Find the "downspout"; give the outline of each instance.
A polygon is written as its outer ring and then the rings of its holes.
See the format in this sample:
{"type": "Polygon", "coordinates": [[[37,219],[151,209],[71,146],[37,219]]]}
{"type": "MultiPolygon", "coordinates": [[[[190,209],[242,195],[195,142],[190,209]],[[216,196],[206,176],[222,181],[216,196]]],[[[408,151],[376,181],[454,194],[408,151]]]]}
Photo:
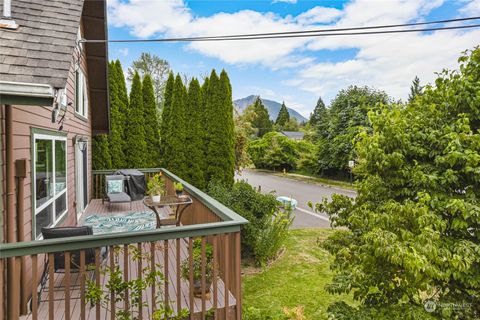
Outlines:
{"type": "MultiPolygon", "coordinates": [[[[24,181],[26,177],[26,171],[27,161],[24,157],[23,159],[17,159],[15,162],[15,174],[17,181],[17,205],[16,209],[17,223],[17,238],[18,242],[23,242],[25,233],[24,230],[24,208],[25,188],[24,181]]],[[[20,313],[23,315],[27,314],[27,309],[29,290],[27,290],[27,283],[26,270],[25,257],[20,257],[20,282],[21,286],[20,295],[20,313]]],[[[36,286],[33,283],[32,286],[36,286]]]]}
{"type": "MultiPolygon", "coordinates": [[[[6,233],[8,243],[13,243],[17,241],[15,211],[15,180],[14,173],[13,150],[13,107],[10,105],[5,105],[5,136],[6,172],[6,191],[7,195],[6,204],[6,224],[7,228],[6,233]]],[[[19,319],[19,289],[20,285],[18,275],[18,267],[17,258],[9,258],[7,262],[7,319],[19,319]]]]}

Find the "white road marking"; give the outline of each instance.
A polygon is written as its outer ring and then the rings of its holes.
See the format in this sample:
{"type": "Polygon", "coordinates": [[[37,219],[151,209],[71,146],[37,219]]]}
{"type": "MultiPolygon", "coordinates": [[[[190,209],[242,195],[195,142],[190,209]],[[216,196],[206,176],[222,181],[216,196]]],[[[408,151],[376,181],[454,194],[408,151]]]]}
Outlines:
{"type": "Polygon", "coordinates": [[[298,210],[305,213],[317,218],[322,219],[322,220],[330,222],[328,217],[327,217],[322,214],[320,214],[314,213],[305,209],[299,208],[301,207],[296,207],[296,210],[298,210]]]}

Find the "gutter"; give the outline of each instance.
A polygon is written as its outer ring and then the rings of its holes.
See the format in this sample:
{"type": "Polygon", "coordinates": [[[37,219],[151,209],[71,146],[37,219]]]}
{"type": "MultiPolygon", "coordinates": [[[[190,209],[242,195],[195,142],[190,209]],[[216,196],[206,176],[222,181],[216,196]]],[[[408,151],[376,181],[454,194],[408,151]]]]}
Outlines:
{"type": "Polygon", "coordinates": [[[50,85],[42,84],[25,83],[15,82],[0,81],[0,104],[43,106],[52,106],[54,100],[56,89],[50,85]]]}
{"type": "Polygon", "coordinates": [[[54,90],[52,86],[44,84],[22,83],[18,82],[14,82],[0,81],[0,94],[1,96],[5,95],[30,97],[49,98],[54,98],[54,90]]]}

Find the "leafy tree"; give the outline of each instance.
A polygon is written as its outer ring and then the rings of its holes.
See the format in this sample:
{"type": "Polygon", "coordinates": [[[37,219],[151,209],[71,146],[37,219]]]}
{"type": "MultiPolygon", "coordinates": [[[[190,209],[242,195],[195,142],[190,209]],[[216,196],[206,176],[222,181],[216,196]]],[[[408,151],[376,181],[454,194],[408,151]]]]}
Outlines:
{"type": "Polygon", "coordinates": [[[126,165],[124,151],[124,138],[125,116],[124,112],[126,103],[128,105],[128,97],[126,101],[124,101],[120,91],[121,89],[121,82],[120,77],[123,77],[123,73],[119,60],[115,62],[113,61],[109,63],[109,71],[108,75],[109,89],[110,115],[110,132],[108,136],[109,157],[110,159],[108,168],[124,168],[126,165]]]}
{"type": "Polygon", "coordinates": [[[300,125],[297,120],[296,118],[292,117],[282,126],[284,127],[280,128],[284,130],[282,131],[299,131],[300,129],[300,125]]]}
{"type": "Polygon", "coordinates": [[[379,103],[386,103],[390,100],[385,92],[365,87],[350,86],[349,88],[340,91],[332,102],[329,111],[329,123],[327,133],[319,132],[318,136],[322,137],[319,142],[319,172],[326,175],[345,175],[348,171],[348,161],[356,158],[353,148],[353,140],[357,134],[365,127],[369,126],[367,115],[368,111],[375,107],[379,103]]]}
{"type": "MultiPolygon", "coordinates": [[[[377,111],[368,112],[372,127],[371,133],[363,129],[356,145],[358,164],[356,168],[358,195],[356,199],[335,195],[330,202],[324,200],[316,209],[328,213],[334,226],[341,227],[328,240],[326,247],[334,256],[333,269],[335,273],[332,284],[327,289],[331,292],[354,292],[354,297],[363,309],[401,308],[411,306],[421,311],[425,301],[432,300],[438,307],[429,315],[444,319],[479,319],[480,312],[480,94],[480,48],[460,58],[460,72],[442,71],[435,82],[435,87],[427,86],[423,94],[416,99],[414,104],[381,106],[377,111]]],[[[409,317],[415,319],[426,319],[425,311],[421,315],[409,317]]]]}
{"type": "Polygon", "coordinates": [[[410,103],[414,101],[416,97],[422,94],[423,87],[420,84],[420,80],[417,75],[415,77],[410,88],[410,93],[408,98],[408,102],[410,103]]]}
{"type": "Polygon", "coordinates": [[[185,118],[186,96],[186,89],[179,74],[177,74],[175,78],[171,103],[171,109],[169,115],[167,130],[165,133],[165,151],[164,156],[165,166],[175,174],[182,178],[186,178],[186,146],[186,123],[185,118]]]}
{"type": "Polygon", "coordinates": [[[142,88],[143,94],[143,105],[145,128],[145,138],[147,150],[147,155],[145,159],[145,166],[150,167],[158,167],[160,164],[160,138],[157,117],[157,111],[155,101],[153,85],[151,77],[147,74],[143,78],[142,88]]]}
{"type": "Polygon", "coordinates": [[[279,112],[276,120],[275,123],[279,128],[279,129],[283,129],[283,128],[287,123],[290,119],[290,116],[287,108],[284,102],[282,102],[281,108],[279,112]]]}
{"type": "Polygon", "coordinates": [[[161,109],[163,102],[163,96],[165,91],[166,81],[170,72],[170,67],[169,62],[165,60],[154,54],[142,52],[139,58],[132,62],[132,66],[128,70],[128,80],[132,82],[135,72],[139,73],[140,77],[143,79],[145,75],[149,75],[153,83],[155,100],[156,105],[159,111],[161,109]]]}
{"type": "Polygon", "coordinates": [[[258,96],[251,108],[254,114],[255,114],[255,118],[251,122],[253,127],[258,130],[258,137],[263,137],[263,135],[271,131],[272,131],[272,123],[269,116],[268,109],[264,106],[262,100],[258,96]]]}
{"type": "Polygon", "coordinates": [[[296,142],[277,132],[269,132],[260,139],[252,141],[248,146],[248,152],[251,159],[257,168],[261,168],[279,170],[285,169],[287,170],[291,170],[295,168],[297,159],[299,155],[296,144],[296,142]]]}
{"type": "Polygon", "coordinates": [[[186,178],[188,182],[201,189],[205,189],[206,185],[204,172],[205,168],[204,139],[203,120],[204,106],[202,103],[202,93],[199,81],[194,77],[190,82],[188,92],[186,107],[186,122],[188,123],[186,126],[187,131],[186,152],[187,171],[186,178]]]}
{"type": "Polygon", "coordinates": [[[141,168],[146,166],[147,146],[145,140],[145,128],[144,113],[141,81],[138,73],[135,73],[132,81],[132,85],[130,95],[130,102],[128,114],[128,121],[126,121],[125,138],[126,136],[125,151],[126,160],[128,168],[141,168]]]}
{"type": "Polygon", "coordinates": [[[160,127],[160,141],[161,139],[160,148],[160,155],[162,158],[162,166],[167,168],[167,159],[168,155],[166,155],[166,151],[168,148],[169,140],[168,138],[171,131],[170,128],[170,118],[172,107],[172,101],[173,93],[175,78],[172,72],[169,75],[165,88],[164,99],[164,105],[162,113],[162,119],[160,127]]]}
{"type": "Polygon", "coordinates": [[[244,167],[248,166],[251,162],[250,158],[247,151],[247,148],[252,136],[254,136],[255,132],[250,122],[246,120],[243,115],[237,115],[234,117],[235,131],[235,171],[240,172],[244,167]]]}
{"type": "Polygon", "coordinates": [[[104,134],[100,134],[93,137],[92,142],[92,166],[94,170],[108,169],[112,168],[111,158],[109,149],[109,145],[108,136],[104,134]]]}

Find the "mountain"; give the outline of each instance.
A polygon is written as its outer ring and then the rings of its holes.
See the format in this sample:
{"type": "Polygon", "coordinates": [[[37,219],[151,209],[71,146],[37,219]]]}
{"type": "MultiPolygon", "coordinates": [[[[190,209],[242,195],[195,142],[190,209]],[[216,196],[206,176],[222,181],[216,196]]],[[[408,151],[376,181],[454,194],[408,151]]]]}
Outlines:
{"type": "MultiPolygon", "coordinates": [[[[269,113],[271,120],[275,121],[277,117],[281,107],[281,103],[274,101],[266,99],[261,98],[264,105],[267,109],[269,113]]],[[[250,105],[254,103],[257,97],[256,95],[251,95],[244,98],[235,100],[233,102],[235,107],[240,114],[250,105]]],[[[288,111],[291,117],[296,118],[300,123],[308,120],[295,110],[287,106],[288,111]]]]}

